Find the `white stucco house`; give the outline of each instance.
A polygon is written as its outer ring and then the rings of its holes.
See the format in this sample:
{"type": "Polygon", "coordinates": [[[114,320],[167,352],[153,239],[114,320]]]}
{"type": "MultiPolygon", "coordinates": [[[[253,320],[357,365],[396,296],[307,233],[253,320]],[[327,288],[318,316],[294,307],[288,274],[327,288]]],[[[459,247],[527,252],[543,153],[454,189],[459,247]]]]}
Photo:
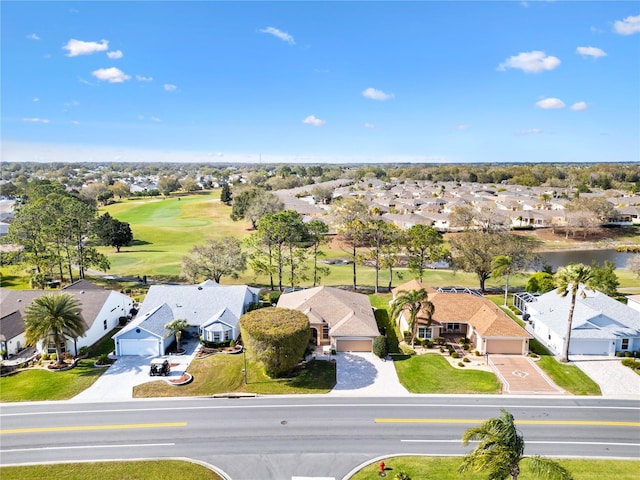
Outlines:
{"type": "MultiPolygon", "coordinates": [[[[5,320],[9,320],[6,324],[12,326],[10,335],[12,339],[7,339],[7,352],[20,350],[24,345],[24,317],[26,308],[37,298],[45,294],[58,295],[64,293],[72,294],[79,302],[81,307],[81,315],[86,325],[85,335],[76,339],[68,338],[61,350],[70,352],[75,355],[82,347],[91,346],[107,334],[118,325],[120,317],[128,316],[134,304],[134,300],[126,295],[115,291],[105,289],[86,280],[80,280],[60,290],[20,290],[0,289],[0,304],[3,317],[0,323],[0,328],[5,324],[5,320]],[[16,332],[13,327],[17,324],[21,324],[22,332],[16,332]]],[[[41,343],[35,346],[39,352],[48,353],[55,352],[55,345],[45,345],[41,343]]]]}
{"type": "Polygon", "coordinates": [[[211,280],[194,285],[152,285],[149,290],[135,318],[124,328],[113,336],[116,355],[163,356],[175,337],[163,327],[175,319],[187,320],[190,334],[211,342],[221,342],[238,339],[240,332],[238,322],[250,304],[259,301],[259,289],[243,285],[221,285],[211,280]]]}
{"type": "Polygon", "coordinates": [[[640,312],[640,295],[632,295],[627,297],[627,305],[631,308],[639,312],[640,312]]]}
{"type": "MultiPolygon", "coordinates": [[[[618,352],[640,350],[640,312],[600,292],[587,289],[581,286],[576,299],[569,349],[569,355],[604,355],[613,356],[618,352]]],[[[524,304],[524,313],[529,315],[530,328],[536,337],[554,353],[559,354],[563,351],[568,314],[571,300],[569,295],[563,297],[552,291],[539,296],[524,304]]]]}

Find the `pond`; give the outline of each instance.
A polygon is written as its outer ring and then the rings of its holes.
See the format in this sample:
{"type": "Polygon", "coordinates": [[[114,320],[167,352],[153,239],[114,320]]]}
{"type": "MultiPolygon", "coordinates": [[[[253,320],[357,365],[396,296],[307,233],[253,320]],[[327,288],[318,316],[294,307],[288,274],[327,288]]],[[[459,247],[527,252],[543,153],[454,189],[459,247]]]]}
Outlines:
{"type": "Polygon", "coordinates": [[[570,263],[582,263],[589,266],[595,260],[598,264],[603,265],[605,260],[611,260],[615,262],[617,268],[626,268],[626,262],[635,254],[627,252],[618,252],[613,249],[601,249],[597,250],[578,250],[556,251],[540,252],[543,264],[548,264],[555,270],[570,263]]]}

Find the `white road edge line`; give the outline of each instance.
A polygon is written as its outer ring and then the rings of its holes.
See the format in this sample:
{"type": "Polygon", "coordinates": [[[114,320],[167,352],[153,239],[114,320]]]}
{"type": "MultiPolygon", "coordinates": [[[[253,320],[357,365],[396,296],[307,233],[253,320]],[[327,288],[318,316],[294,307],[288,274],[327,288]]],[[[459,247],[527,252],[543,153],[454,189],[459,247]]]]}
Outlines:
{"type": "Polygon", "coordinates": [[[37,451],[58,450],[83,449],[108,448],[135,447],[144,447],[167,446],[175,446],[175,443],[152,443],[150,444],[127,444],[105,445],[87,445],[77,446],[51,447],[31,448],[9,449],[4,450],[0,450],[0,453],[19,452],[37,451]]]}
{"type": "MultiPolygon", "coordinates": [[[[576,445],[595,445],[618,446],[640,446],[639,443],[600,442],[576,442],[540,441],[526,441],[527,444],[551,444],[555,445],[559,444],[576,445]]],[[[461,443],[461,440],[438,440],[416,439],[404,439],[400,442],[409,443],[461,443]]],[[[471,443],[478,443],[476,442],[468,442],[471,443]]]]}

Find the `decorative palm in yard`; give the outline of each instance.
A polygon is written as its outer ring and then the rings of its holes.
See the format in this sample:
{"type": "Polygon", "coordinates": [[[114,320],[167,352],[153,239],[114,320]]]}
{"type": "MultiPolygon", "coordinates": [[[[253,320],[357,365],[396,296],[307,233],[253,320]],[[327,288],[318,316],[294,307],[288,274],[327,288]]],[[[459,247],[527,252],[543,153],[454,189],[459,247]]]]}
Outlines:
{"type": "Polygon", "coordinates": [[[586,295],[585,289],[592,289],[593,273],[591,267],[585,265],[580,263],[575,264],[569,264],[568,266],[559,268],[555,275],[556,291],[561,297],[571,296],[571,301],[569,309],[565,338],[565,342],[563,346],[563,352],[560,361],[565,363],[568,362],[569,348],[572,326],[577,294],[580,290],[580,294],[583,299],[586,295]],[[584,288],[580,289],[581,283],[584,288]]]}
{"type": "Polygon", "coordinates": [[[56,356],[58,365],[63,365],[62,350],[61,345],[65,344],[67,337],[76,338],[85,335],[86,325],[81,315],[81,307],[79,301],[70,294],[64,293],[59,295],[45,294],[35,299],[25,310],[25,328],[26,344],[35,345],[38,341],[51,342],[55,345],[56,356]]]}
{"type": "Polygon", "coordinates": [[[391,313],[392,319],[396,319],[405,309],[409,311],[409,317],[408,322],[411,334],[411,347],[413,348],[416,335],[418,314],[421,312],[425,315],[427,322],[427,328],[431,325],[433,316],[435,309],[433,303],[428,300],[428,291],[422,289],[407,291],[403,290],[399,291],[397,296],[392,304],[391,313]]]}
{"type": "Polygon", "coordinates": [[[498,255],[492,259],[492,271],[491,273],[494,278],[505,276],[505,288],[504,305],[502,306],[507,306],[509,282],[510,275],[516,273],[517,268],[512,257],[508,255],[498,255]]]}
{"type": "Polygon", "coordinates": [[[165,327],[169,332],[166,338],[168,338],[175,334],[176,342],[176,348],[178,352],[181,350],[181,340],[184,329],[185,331],[188,327],[188,324],[186,320],[182,319],[174,319],[173,321],[166,324],[165,327]]]}
{"type": "Polygon", "coordinates": [[[476,472],[487,471],[489,480],[504,480],[508,478],[512,480],[517,480],[520,473],[520,463],[525,457],[530,460],[529,467],[536,478],[551,480],[572,480],[571,474],[563,467],[555,461],[537,456],[529,457],[524,456],[525,443],[523,437],[516,429],[513,416],[503,408],[501,418],[491,418],[479,426],[468,429],[462,437],[463,446],[467,446],[470,441],[479,441],[478,446],[470,453],[465,456],[458,470],[462,474],[471,471],[476,472]]]}

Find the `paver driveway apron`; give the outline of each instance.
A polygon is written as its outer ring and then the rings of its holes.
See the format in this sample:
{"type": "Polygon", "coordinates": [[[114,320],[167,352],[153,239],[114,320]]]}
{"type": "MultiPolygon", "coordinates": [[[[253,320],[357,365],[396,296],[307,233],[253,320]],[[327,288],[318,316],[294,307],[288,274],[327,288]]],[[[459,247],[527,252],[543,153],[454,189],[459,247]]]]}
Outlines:
{"type": "Polygon", "coordinates": [[[116,362],[107,369],[93,385],[73,398],[72,400],[79,401],[124,400],[133,399],[133,387],[150,381],[154,381],[166,378],[179,378],[188,367],[194,356],[199,343],[197,340],[181,343],[185,350],[185,355],[166,355],[171,365],[171,371],[169,377],[149,377],[150,362],[153,357],[129,356],[120,356],[116,362]]]}
{"type": "Polygon", "coordinates": [[[334,396],[405,396],[410,395],[404,387],[400,384],[393,361],[380,359],[372,353],[362,352],[339,352],[333,357],[336,361],[337,378],[336,387],[327,395],[334,396]]]}
{"type": "Polygon", "coordinates": [[[549,377],[536,365],[534,361],[527,357],[516,355],[503,355],[493,354],[489,356],[489,364],[503,384],[503,394],[566,394],[565,391],[553,383],[549,377]]]}

